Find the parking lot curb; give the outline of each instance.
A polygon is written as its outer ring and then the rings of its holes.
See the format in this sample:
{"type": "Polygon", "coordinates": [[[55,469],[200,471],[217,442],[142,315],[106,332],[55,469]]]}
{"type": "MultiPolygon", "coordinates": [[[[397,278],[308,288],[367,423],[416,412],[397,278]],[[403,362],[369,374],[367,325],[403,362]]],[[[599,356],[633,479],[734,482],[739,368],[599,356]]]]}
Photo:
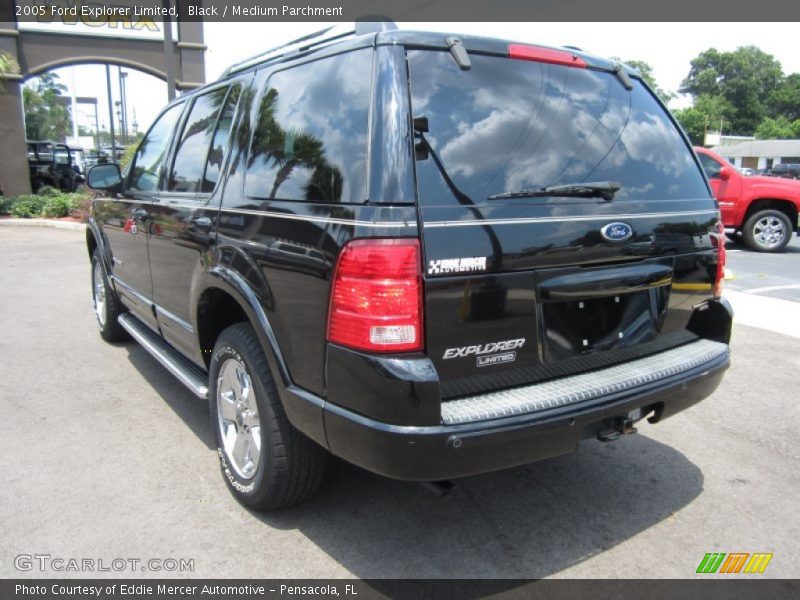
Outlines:
{"type": "Polygon", "coordinates": [[[799,303],[772,297],[730,290],[725,290],[723,295],[730,301],[734,311],[734,323],[758,328],[793,337],[800,338],[800,322],[797,318],[799,303]]]}
{"type": "Polygon", "coordinates": [[[23,227],[48,227],[60,229],[75,230],[79,231],[85,229],[86,225],[82,223],[49,219],[23,219],[0,219],[0,226],[23,227]]]}

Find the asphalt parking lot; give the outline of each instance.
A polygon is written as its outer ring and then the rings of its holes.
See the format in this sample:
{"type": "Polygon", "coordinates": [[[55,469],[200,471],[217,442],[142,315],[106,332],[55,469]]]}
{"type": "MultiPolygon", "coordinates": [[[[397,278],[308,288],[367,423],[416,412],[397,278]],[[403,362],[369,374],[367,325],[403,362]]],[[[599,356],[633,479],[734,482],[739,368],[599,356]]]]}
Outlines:
{"type": "MultiPolygon", "coordinates": [[[[463,480],[452,494],[438,498],[418,485],[384,479],[336,461],[320,493],[302,506],[266,515],[247,511],[230,496],[219,474],[206,408],[134,343],[107,346],[96,332],[90,301],[89,264],[81,231],[0,227],[0,377],[0,452],[3,462],[0,490],[0,577],[85,576],[93,573],[17,571],[13,558],[23,553],[68,558],[177,558],[194,559],[194,571],[169,576],[222,577],[684,578],[692,577],[705,552],[769,552],[775,554],[763,577],[800,577],[800,522],[796,517],[800,486],[797,387],[800,358],[797,337],[737,324],[733,341],[733,365],[717,392],[703,403],[656,426],[642,425],[640,433],[611,444],[585,443],[575,453],[538,464],[463,480]]],[[[736,251],[729,256],[735,285],[759,279],[760,266],[780,262],[797,283],[800,248],[795,240],[790,254],[771,257],[736,251]]],[[[163,576],[162,572],[127,572],[100,575],[163,576]]],[[[789,283],[764,278],[764,287],[789,283]]]]}
{"type": "Polygon", "coordinates": [[[726,282],[726,288],[746,293],[793,301],[800,302],[800,237],[794,235],[783,253],[760,253],[754,252],[741,243],[728,242],[726,246],[728,264],[733,272],[733,279],[726,282]]]}

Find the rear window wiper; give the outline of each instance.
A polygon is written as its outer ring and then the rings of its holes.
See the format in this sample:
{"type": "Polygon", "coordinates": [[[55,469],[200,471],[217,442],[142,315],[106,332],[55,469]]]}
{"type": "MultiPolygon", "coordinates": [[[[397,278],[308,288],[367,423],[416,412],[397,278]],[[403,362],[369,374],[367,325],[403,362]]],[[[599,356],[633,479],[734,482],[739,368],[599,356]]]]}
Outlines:
{"type": "Polygon", "coordinates": [[[620,182],[599,182],[568,184],[551,186],[535,189],[528,189],[501,193],[488,196],[488,200],[541,197],[551,196],[568,197],[600,197],[607,201],[613,200],[615,193],[623,187],[620,182]]]}

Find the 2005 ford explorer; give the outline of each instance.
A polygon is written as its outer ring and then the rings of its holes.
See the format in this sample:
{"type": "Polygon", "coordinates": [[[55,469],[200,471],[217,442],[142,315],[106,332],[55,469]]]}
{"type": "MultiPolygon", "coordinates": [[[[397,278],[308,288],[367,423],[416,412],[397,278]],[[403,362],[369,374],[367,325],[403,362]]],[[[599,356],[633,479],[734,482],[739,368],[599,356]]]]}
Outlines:
{"type": "Polygon", "coordinates": [[[267,510],[303,501],[318,489],[329,454],[391,478],[436,482],[515,466],[572,451],[582,439],[613,440],[633,432],[638,421],[658,422],[709,396],[729,365],[730,306],[719,296],[725,257],[719,210],[694,151],[669,113],[632,69],[576,50],[549,48],[476,37],[398,31],[387,24],[362,23],[349,33],[334,28],[232,66],[218,81],[180,97],[165,108],[147,133],[124,175],[116,165],[97,165],[87,178],[97,192],[87,232],[97,322],[104,339],[116,342],[132,336],[209,406],[224,480],[241,503],[267,510]]]}

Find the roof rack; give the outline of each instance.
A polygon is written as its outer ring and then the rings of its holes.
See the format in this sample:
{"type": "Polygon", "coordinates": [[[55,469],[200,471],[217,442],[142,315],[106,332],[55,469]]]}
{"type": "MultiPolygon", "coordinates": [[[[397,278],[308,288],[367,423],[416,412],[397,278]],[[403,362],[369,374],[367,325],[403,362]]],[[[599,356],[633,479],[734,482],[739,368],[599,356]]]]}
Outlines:
{"type": "Polygon", "coordinates": [[[260,63],[280,58],[292,54],[297,54],[318,46],[324,45],[350,37],[354,37],[389,30],[397,29],[396,24],[392,21],[382,17],[370,16],[351,24],[338,24],[301,37],[270,49],[244,60],[233,64],[226,69],[219,78],[222,79],[260,63]]]}

